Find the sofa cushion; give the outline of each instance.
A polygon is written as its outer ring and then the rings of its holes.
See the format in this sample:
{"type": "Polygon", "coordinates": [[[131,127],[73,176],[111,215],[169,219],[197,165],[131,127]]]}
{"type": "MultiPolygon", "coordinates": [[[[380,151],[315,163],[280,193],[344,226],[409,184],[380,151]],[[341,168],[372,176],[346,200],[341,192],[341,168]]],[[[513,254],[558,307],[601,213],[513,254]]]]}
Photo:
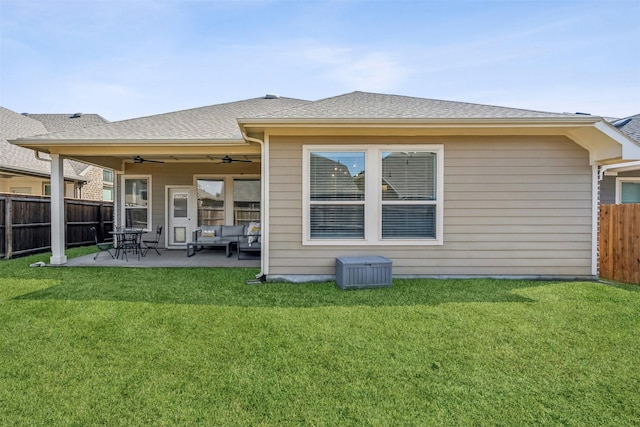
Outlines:
{"type": "Polygon", "coordinates": [[[222,228],[221,233],[222,237],[237,236],[243,236],[245,227],[244,225],[239,225],[231,226],[223,225],[222,228]]]}

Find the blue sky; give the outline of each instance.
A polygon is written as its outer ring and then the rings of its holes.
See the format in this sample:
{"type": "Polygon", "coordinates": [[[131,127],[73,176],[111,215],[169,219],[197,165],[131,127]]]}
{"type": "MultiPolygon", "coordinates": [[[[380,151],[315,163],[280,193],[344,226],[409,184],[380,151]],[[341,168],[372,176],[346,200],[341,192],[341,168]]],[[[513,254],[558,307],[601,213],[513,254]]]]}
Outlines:
{"type": "Polygon", "coordinates": [[[18,112],[45,113],[97,113],[113,121],[256,97],[269,93],[314,100],[358,90],[558,112],[583,112],[620,118],[640,112],[640,0],[565,0],[371,1],[343,0],[255,1],[155,0],[0,0],[0,105],[18,112]]]}

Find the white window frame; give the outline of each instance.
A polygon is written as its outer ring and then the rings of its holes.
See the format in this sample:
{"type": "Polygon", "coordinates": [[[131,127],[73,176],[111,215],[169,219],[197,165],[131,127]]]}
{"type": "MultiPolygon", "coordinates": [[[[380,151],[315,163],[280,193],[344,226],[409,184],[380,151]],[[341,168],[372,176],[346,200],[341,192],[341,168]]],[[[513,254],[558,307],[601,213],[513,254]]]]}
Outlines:
{"type": "Polygon", "coordinates": [[[412,246],[443,245],[444,191],[444,146],[440,144],[405,144],[401,145],[303,145],[303,202],[302,206],[303,224],[302,245],[326,245],[345,246],[349,245],[412,246]],[[365,198],[364,202],[365,210],[364,239],[310,239],[310,208],[312,204],[310,200],[310,158],[312,152],[365,152],[365,198]],[[436,205],[436,213],[435,238],[427,239],[382,239],[382,193],[381,189],[382,161],[382,153],[391,151],[424,152],[432,152],[436,154],[436,200],[423,203],[436,205]]]}
{"type": "MultiPolygon", "coordinates": [[[[142,231],[149,232],[153,230],[152,217],[153,217],[152,212],[153,208],[152,197],[152,175],[121,175],[121,188],[120,195],[121,207],[120,211],[121,215],[120,220],[125,222],[126,216],[126,188],[125,181],[135,179],[147,179],[147,227],[142,231]]],[[[125,226],[124,222],[118,225],[125,226]]]]}
{"type": "Polygon", "coordinates": [[[621,204],[622,202],[621,200],[622,196],[622,184],[625,182],[629,182],[640,183],[640,177],[616,177],[616,181],[615,202],[617,204],[621,204]]]}

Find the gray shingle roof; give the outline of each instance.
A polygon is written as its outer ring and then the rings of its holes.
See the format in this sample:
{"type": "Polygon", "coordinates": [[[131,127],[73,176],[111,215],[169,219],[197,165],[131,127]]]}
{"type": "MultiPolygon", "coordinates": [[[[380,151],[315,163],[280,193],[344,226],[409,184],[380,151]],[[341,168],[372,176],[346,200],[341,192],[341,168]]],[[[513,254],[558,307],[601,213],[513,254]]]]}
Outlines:
{"type": "MultiPolygon", "coordinates": [[[[50,162],[36,159],[35,154],[33,150],[17,146],[7,142],[17,138],[46,134],[47,130],[44,124],[30,116],[26,116],[7,109],[0,106],[0,170],[22,172],[29,174],[34,174],[40,176],[49,176],[51,167],[50,162]]],[[[84,179],[72,166],[68,160],[64,161],[64,173],[65,177],[78,180],[84,179]]]]}
{"type": "Polygon", "coordinates": [[[308,103],[310,101],[288,98],[267,99],[262,97],[233,102],[126,120],[70,131],[54,133],[34,139],[61,140],[76,140],[80,139],[101,140],[146,140],[151,139],[174,140],[193,140],[242,139],[237,122],[237,116],[253,116],[308,103]]]}
{"type": "Polygon", "coordinates": [[[640,114],[636,114],[636,115],[628,117],[624,119],[617,120],[612,123],[615,127],[628,136],[634,140],[640,143],[640,114]],[[621,123],[617,126],[616,123],[621,123]]]}
{"type": "Polygon", "coordinates": [[[533,118],[546,118],[574,116],[573,114],[544,112],[486,105],[394,95],[361,92],[358,91],[346,94],[324,99],[296,107],[252,117],[246,115],[241,117],[249,119],[253,118],[268,119],[437,119],[533,118]]]}
{"type": "Polygon", "coordinates": [[[27,117],[37,120],[43,124],[48,132],[55,132],[71,130],[108,123],[110,122],[97,114],[84,114],[77,113],[73,114],[27,114],[27,117]]]}

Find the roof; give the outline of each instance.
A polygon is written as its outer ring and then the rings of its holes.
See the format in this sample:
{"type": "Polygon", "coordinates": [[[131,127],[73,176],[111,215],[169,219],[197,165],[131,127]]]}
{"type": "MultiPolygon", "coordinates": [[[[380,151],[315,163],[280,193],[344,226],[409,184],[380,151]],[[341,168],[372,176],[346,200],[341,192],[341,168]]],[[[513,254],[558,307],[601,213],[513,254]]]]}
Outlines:
{"type": "Polygon", "coordinates": [[[496,106],[395,95],[389,95],[356,91],[350,93],[324,99],[296,107],[260,115],[256,117],[244,116],[238,116],[244,118],[275,119],[460,119],[519,118],[540,118],[571,117],[575,114],[545,112],[496,106]]]}
{"type": "Polygon", "coordinates": [[[284,126],[299,132],[353,132],[354,126],[377,135],[381,129],[398,134],[419,131],[426,135],[453,135],[457,134],[492,135],[558,135],[568,137],[589,151],[592,162],[610,163],[631,159],[640,159],[640,148],[630,137],[619,132],[611,125],[604,123],[601,117],[581,114],[559,113],[441,100],[355,91],[350,93],[314,101],[268,96],[104,124],[85,128],[24,138],[12,142],[46,152],[53,146],[65,146],[68,156],[80,158],[96,146],[115,144],[125,146],[118,155],[130,154],[127,149],[134,147],[147,149],[161,142],[168,147],[175,146],[178,151],[190,144],[203,151],[210,143],[244,142],[243,132],[254,137],[270,126],[284,126]]]}
{"type": "Polygon", "coordinates": [[[31,114],[23,113],[23,114],[42,123],[48,132],[55,132],[71,130],[109,123],[109,121],[97,114],[83,114],[79,113],[69,114],[31,114]]]}
{"type": "MultiPolygon", "coordinates": [[[[33,116],[58,116],[56,115],[23,115],[0,106],[0,170],[9,171],[13,173],[41,176],[50,176],[50,171],[51,167],[50,162],[37,159],[33,150],[13,145],[7,141],[23,137],[47,134],[47,127],[40,121],[33,118],[33,116]]],[[[76,170],[69,160],[65,160],[64,165],[64,174],[66,178],[77,180],[85,180],[76,170]]]]}
{"type": "Polygon", "coordinates": [[[623,119],[613,121],[612,125],[625,134],[634,140],[640,143],[640,113],[623,119]]]}
{"type": "Polygon", "coordinates": [[[308,103],[304,100],[280,97],[261,97],[239,101],[208,106],[151,116],[120,121],[70,131],[54,133],[30,139],[62,140],[147,140],[151,139],[174,140],[195,140],[242,139],[236,118],[243,116],[254,116],[308,103]]]}

